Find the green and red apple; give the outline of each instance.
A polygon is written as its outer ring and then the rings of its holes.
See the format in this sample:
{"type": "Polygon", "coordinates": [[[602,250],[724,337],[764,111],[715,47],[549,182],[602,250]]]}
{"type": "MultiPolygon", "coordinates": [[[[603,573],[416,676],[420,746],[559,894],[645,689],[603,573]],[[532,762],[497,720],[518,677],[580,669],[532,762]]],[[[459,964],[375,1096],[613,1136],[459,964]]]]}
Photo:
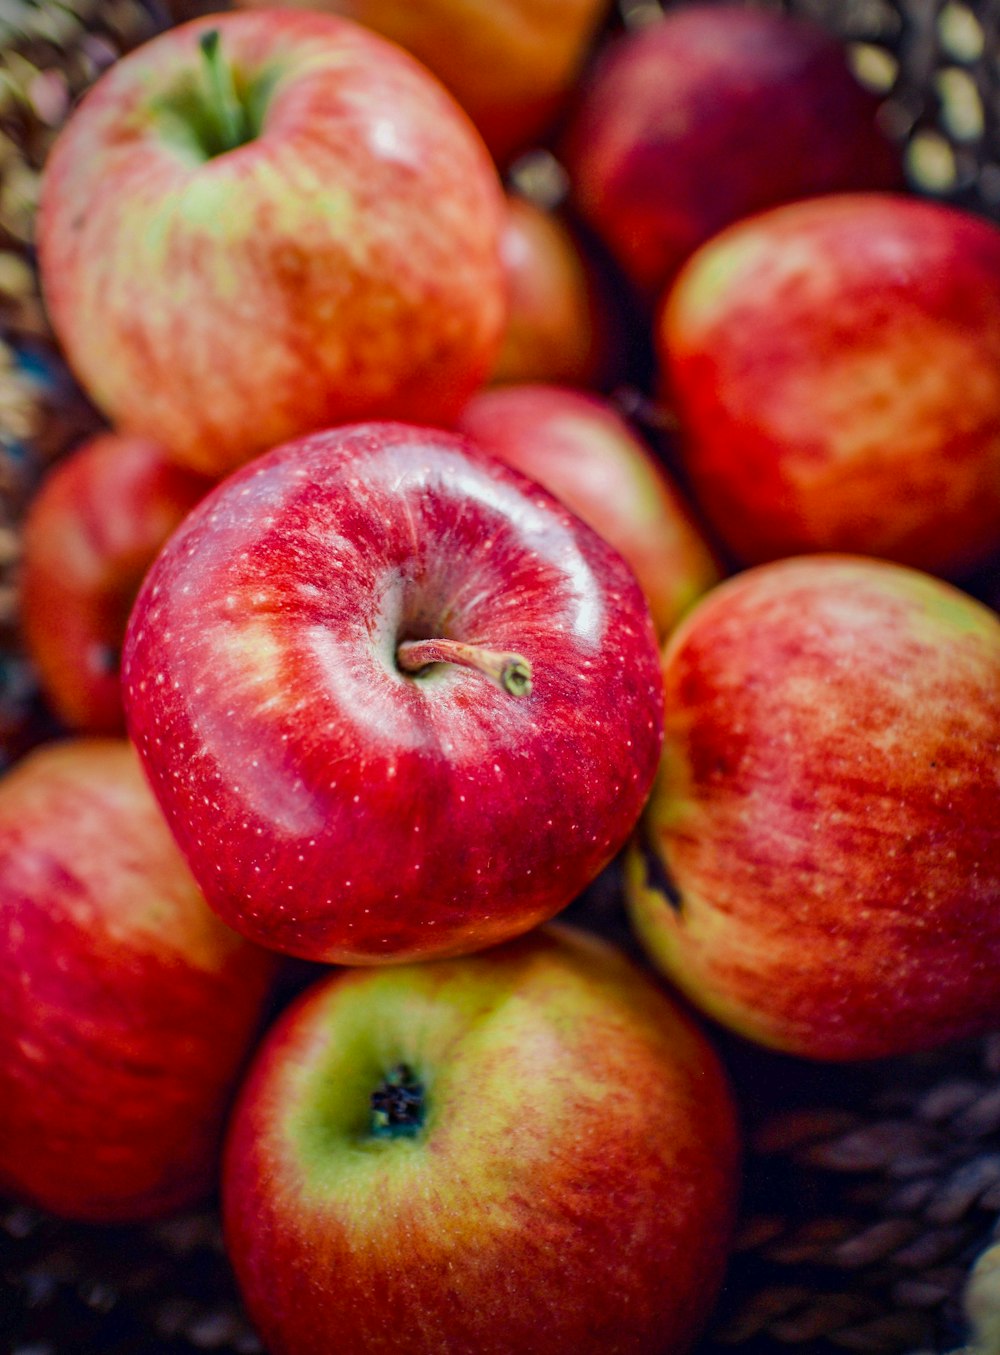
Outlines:
{"type": "Polygon", "coordinates": [[[216,477],[291,436],[358,418],[387,416],[445,425],[487,376],[496,361],[505,321],[505,286],[499,248],[504,212],[502,189],[486,149],[456,102],[412,57],[367,29],[334,16],[272,9],[258,13],[218,14],[163,33],[113,65],[81,102],[57,141],[45,168],[38,224],[39,261],[45,299],[54,328],[81,383],[117,428],[158,440],[177,460],[216,477]]]}
{"type": "Polygon", "coordinates": [[[402,968],[339,972],[317,983],[273,1028],[242,1089],[226,1145],[222,1191],[226,1244],[245,1300],[270,1355],[324,1355],[335,1349],[376,1355],[405,1349],[413,1355],[682,1355],[700,1333],[719,1288],[730,1238],[737,1186],[738,1139],[733,1107],[720,1066],[705,1038],[654,983],[603,943],[559,928],[475,956],[402,968]]]}
{"type": "Polygon", "coordinates": [[[734,226],[703,247],[685,268],[662,308],[657,327],[664,382],[680,422],[680,455],[698,502],[721,539],[747,564],[812,551],[840,551],[885,557],[935,573],[959,577],[1000,550],[1000,228],[957,208],[897,195],[836,195],[787,206],[734,226]]]}
{"type": "Polygon", "coordinates": [[[833,1060],[899,1054],[996,1028],[1000,1012],[1000,617],[977,601],[935,578],[882,561],[814,555],[777,562],[737,575],[704,597],[675,632],[663,653],[666,730],[659,778],[626,865],[628,895],[636,930],[653,960],[703,1009],[748,1037],[797,1054],[833,1060]]]}

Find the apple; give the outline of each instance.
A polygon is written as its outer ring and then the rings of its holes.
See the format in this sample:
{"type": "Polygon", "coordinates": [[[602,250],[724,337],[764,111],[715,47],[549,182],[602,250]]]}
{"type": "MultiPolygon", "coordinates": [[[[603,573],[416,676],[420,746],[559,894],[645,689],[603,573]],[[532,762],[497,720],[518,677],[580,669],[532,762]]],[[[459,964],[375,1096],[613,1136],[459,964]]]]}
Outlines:
{"type": "Polygon", "coordinates": [[[375,416],[448,423],[495,364],[505,322],[505,288],[499,245],[503,221],[503,192],[484,146],[456,103],[410,56],[356,24],[327,15],[270,10],[210,16],[161,34],[114,65],[85,97],[57,141],[45,168],[37,230],[41,278],[51,321],[83,386],[118,428],[159,441],[179,462],[216,477],[283,440],[334,423],[375,416]]]}
{"type": "Polygon", "coordinates": [[[24,523],[20,608],[24,639],[52,708],[69,729],[112,735],[124,731],[119,672],[120,651],[127,618],[145,571],[172,531],[210,486],[210,481],[172,463],[158,444],[132,436],[104,433],[87,440],[45,476],[24,523]]]}
{"type": "Polygon", "coordinates": [[[793,1053],[827,1060],[905,1054],[997,1027],[1000,1013],[1000,617],[947,583],[897,565],[852,557],[806,556],[757,567],[722,584],[699,603],[670,639],[664,655],[666,730],[660,775],[625,873],[632,917],[651,958],[698,1005],[745,1036],[793,1053]]]}
{"type": "Polygon", "coordinates": [[[631,572],[615,552],[544,490],[455,434],[397,424],[372,424],[328,431],[281,447],[231,476],[190,513],[149,572],[128,625],[122,669],[127,723],[167,819],[212,907],[244,936],[301,958],[362,964],[450,955],[497,943],[554,914],[585,886],[624,844],[649,791],[661,747],[662,693],[655,637],[647,605],[631,572]]]}
{"type": "Polygon", "coordinates": [[[610,363],[612,317],[595,273],[566,223],[555,213],[513,193],[507,199],[507,221],[500,246],[508,280],[509,315],[501,351],[491,377],[492,383],[562,382],[586,387],[597,383],[610,363]]]}
{"type": "Polygon", "coordinates": [[[163,1215],[196,1202],[213,1187],[224,1118],[267,999],[275,961],[225,928],[207,908],[162,820],[133,751],[124,740],[77,740],[40,747],[0,779],[0,951],[6,976],[0,1001],[0,1189],[63,1216],[95,1222],[128,1221],[163,1215]]]}
{"type": "Polygon", "coordinates": [[[458,428],[492,454],[541,483],[615,547],[632,568],[647,597],[658,634],[664,638],[691,604],[719,579],[719,567],[676,486],[630,426],[606,400],[556,386],[524,385],[485,391],[472,398],[459,419],[458,428]]]}
{"type": "Polygon", "coordinates": [[[685,5],[611,43],[585,86],[567,132],[563,154],[571,177],[576,204],[638,288],[653,298],[697,246],[734,220],[782,202],[836,190],[894,188],[902,184],[899,156],[877,127],[877,101],[851,75],[842,42],[805,19],[728,4],[685,5]]]}
{"type": "MultiPolygon", "coordinates": [[[[485,4],[473,0],[351,0],[283,0],[287,7],[312,9],[345,16],[367,26],[409,50],[439,78],[471,116],[497,161],[504,164],[547,131],[568,99],[600,24],[611,7],[609,0],[506,0],[501,4],[485,4]]],[[[274,0],[237,0],[238,9],[267,8],[274,0]]]]}
{"type": "Polygon", "coordinates": [[[270,1355],[320,1355],[331,1350],[389,1352],[404,1347],[415,1355],[656,1355],[682,1355],[707,1318],[722,1275],[736,1196],[738,1143],[733,1107],[719,1064],[704,1037],[653,983],[601,941],[555,928],[476,956],[409,967],[336,973],[318,983],[273,1028],[241,1091],[225,1149],[222,1192],[226,1243],[245,1301],[270,1355]]]}
{"type": "Polygon", "coordinates": [[[1000,548],[1000,232],[994,224],[951,207],[896,195],[837,195],[780,208],[731,229],[700,250],[683,272],[662,311],[658,328],[663,371],[681,427],[681,456],[700,504],[721,538],[745,563],[824,550],[877,555],[935,573],[960,576],[1000,548]]]}

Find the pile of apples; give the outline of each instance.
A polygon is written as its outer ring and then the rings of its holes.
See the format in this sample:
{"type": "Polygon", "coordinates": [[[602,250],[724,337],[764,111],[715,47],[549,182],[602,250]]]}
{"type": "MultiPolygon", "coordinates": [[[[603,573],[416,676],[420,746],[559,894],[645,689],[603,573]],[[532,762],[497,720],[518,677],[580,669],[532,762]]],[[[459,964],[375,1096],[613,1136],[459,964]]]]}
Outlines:
{"type": "Polygon", "coordinates": [[[51,321],[75,374],[110,426],[48,476],[26,524],[24,633],[66,737],[23,758],[0,783],[0,1187],[72,1219],[153,1218],[196,1202],[220,1181],[227,1247],[248,1308],[271,1355],[397,1351],[429,1355],[678,1355],[703,1329],[722,1277],[739,1194],[737,1111],[709,1030],[669,988],[744,1036],[806,1058],[852,1059],[927,1049],[1000,1023],[1000,617],[957,585],[1000,555],[1000,231],[984,220],[903,193],[897,156],[836,40],[797,19],[737,7],[691,5],[611,40],[600,0],[482,6],[319,0],[310,8],[244,8],[175,27],[113,65],[71,117],[48,162],[38,223],[39,266],[51,321]],[[676,428],[675,477],[604,397],[624,337],[563,221],[503,192],[497,169],[546,135],[565,165],[572,207],[613,258],[632,322],[656,349],[658,402],[676,428]],[[623,851],[626,904],[652,965],[643,972],[595,937],[547,923],[623,851]],[[291,957],[325,966],[284,1011],[272,994],[291,957]]]}

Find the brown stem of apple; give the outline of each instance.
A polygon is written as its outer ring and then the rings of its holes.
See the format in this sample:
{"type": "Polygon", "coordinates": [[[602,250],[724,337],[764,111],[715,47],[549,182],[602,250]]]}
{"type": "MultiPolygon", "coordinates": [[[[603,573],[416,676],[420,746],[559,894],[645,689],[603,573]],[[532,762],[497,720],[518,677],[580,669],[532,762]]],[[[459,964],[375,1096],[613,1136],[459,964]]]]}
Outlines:
{"type": "Polygon", "coordinates": [[[398,646],[396,656],[399,667],[404,672],[415,673],[433,663],[451,663],[477,670],[489,678],[511,695],[517,697],[528,696],[532,689],[532,669],[527,659],[515,653],[497,651],[444,638],[402,641],[398,646]]]}
{"type": "Polygon", "coordinates": [[[235,149],[251,139],[245,110],[237,92],[231,67],[222,59],[219,29],[211,29],[202,35],[199,43],[205,64],[207,91],[207,106],[213,118],[220,153],[235,149]]]}

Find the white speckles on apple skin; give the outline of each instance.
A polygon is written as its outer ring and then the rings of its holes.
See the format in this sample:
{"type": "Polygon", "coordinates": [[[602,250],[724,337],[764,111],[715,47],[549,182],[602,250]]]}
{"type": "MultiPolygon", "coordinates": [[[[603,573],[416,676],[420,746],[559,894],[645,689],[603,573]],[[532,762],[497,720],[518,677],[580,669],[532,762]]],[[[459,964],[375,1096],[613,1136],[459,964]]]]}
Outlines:
{"type": "Polygon", "coordinates": [[[316,436],[271,454],[213,492],[157,563],[133,616],[123,666],[130,727],[172,827],[213,904],[224,918],[270,945],[308,958],[353,961],[461,952],[524,930],[564,905],[603,865],[631,829],[656,769],[662,718],[658,655],[646,604],[621,559],[552,499],[454,436],[387,424],[316,436]],[[526,654],[533,667],[532,695],[516,700],[480,674],[438,664],[413,678],[395,671],[391,647],[408,629],[526,654]],[[248,479],[261,487],[272,525],[234,508],[248,479]],[[383,614],[387,596],[394,609],[388,651],[383,614]],[[151,666],[171,679],[159,689],[146,682],[151,666]],[[269,901],[279,896],[285,912],[274,917],[269,901]],[[385,579],[403,581],[387,595],[385,579]]]}

